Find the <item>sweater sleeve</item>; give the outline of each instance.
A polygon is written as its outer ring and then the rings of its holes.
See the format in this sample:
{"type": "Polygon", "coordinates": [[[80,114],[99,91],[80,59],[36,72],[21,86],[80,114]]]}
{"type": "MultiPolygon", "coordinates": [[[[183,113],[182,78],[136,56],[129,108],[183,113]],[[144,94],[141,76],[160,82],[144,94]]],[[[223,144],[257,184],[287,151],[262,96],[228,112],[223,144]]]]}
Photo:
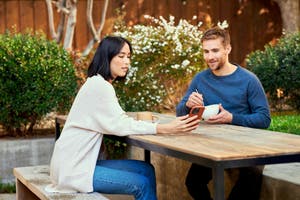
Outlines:
{"type": "Polygon", "coordinates": [[[157,124],[142,121],[138,121],[128,116],[125,112],[120,106],[114,90],[113,86],[101,77],[97,76],[88,79],[79,92],[73,104],[67,120],[70,126],[74,126],[105,134],[109,134],[123,136],[133,134],[155,134],[157,124]]]}
{"type": "Polygon", "coordinates": [[[188,114],[190,109],[186,106],[186,104],[189,94],[187,92],[186,94],[181,101],[176,107],[176,116],[182,116],[187,114],[187,112],[188,114]]]}
{"type": "Polygon", "coordinates": [[[192,81],[189,87],[184,96],[177,106],[176,107],[176,116],[182,116],[188,114],[190,112],[190,108],[186,106],[186,102],[187,102],[189,97],[193,91],[196,91],[197,86],[196,81],[197,83],[196,79],[197,81],[197,75],[192,81]]]}
{"type": "Polygon", "coordinates": [[[263,88],[260,82],[256,76],[255,75],[253,80],[252,78],[250,82],[249,82],[247,94],[248,94],[248,103],[251,110],[251,114],[243,114],[233,113],[233,115],[232,124],[237,125],[255,128],[268,128],[270,124],[271,120],[268,102],[263,88]]]}

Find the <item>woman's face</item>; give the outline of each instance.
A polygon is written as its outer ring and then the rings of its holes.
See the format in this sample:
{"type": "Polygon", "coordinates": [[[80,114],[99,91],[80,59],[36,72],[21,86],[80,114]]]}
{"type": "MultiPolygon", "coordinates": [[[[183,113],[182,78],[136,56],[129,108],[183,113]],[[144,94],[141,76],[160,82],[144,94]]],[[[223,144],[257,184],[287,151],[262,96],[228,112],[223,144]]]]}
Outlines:
{"type": "Polygon", "coordinates": [[[129,46],[126,42],[120,51],[117,55],[113,57],[110,63],[110,68],[113,79],[115,79],[118,77],[123,77],[126,75],[130,65],[130,60],[131,54],[129,46]]]}

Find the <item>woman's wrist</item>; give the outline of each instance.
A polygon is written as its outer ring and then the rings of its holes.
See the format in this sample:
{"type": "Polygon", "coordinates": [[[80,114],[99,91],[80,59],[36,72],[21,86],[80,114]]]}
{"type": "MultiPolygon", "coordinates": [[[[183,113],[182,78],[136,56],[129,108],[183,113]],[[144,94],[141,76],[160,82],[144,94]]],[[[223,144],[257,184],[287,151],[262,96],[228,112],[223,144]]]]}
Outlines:
{"type": "Polygon", "coordinates": [[[157,134],[163,134],[168,133],[168,124],[157,124],[156,128],[157,130],[157,134]]]}

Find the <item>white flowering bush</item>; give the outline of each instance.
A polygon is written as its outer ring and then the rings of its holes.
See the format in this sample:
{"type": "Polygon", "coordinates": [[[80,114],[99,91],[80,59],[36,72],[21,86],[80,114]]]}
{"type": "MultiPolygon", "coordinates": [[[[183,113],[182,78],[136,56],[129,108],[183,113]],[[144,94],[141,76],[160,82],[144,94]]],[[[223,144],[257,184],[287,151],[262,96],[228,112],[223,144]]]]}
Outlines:
{"type": "Polygon", "coordinates": [[[200,29],[201,23],[194,25],[183,19],[180,20],[176,26],[174,17],[170,16],[168,21],[162,17],[158,19],[150,16],[145,16],[146,20],[150,20],[150,25],[135,25],[131,27],[127,27],[122,24],[116,25],[114,35],[122,36],[131,42],[133,49],[133,53],[131,61],[131,66],[126,81],[115,85],[120,102],[123,108],[128,111],[133,111],[150,110],[154,111],[173,110],[186,90],[189,82],[193,76],[204,68],[204,62],[201,47],[201,42],[202,32],[200,29]]]}

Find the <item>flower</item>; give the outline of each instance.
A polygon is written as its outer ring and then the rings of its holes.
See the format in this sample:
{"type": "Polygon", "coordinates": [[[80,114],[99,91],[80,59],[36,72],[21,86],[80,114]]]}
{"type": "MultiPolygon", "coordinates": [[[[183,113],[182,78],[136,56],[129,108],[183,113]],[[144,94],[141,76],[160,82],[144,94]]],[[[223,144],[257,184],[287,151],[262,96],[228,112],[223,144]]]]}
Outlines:
{"type": "Polygon", "coordinates": [[[160,111],[161,108],[174,108],[179,98],[175,95],[183,95],[177,91],[183,92],[181,88],[185,88],[192,76],[205,67],[203,59],[201,42],[202,32],[200,28],[203,22],[199,22],[198,25],[193,25],[184,19],[180,19],[176,25],[175,21],[175,17],[171,16],[167,19],[161,16],[157,18],[145,14],[145,19],[149,21],[149,25],[143,25],[139,24],[129,27],[116,26],[115,34],[126,38],[131,42],[133,49],[133,53],[131,63],[127,78],[124,85],[116,84],[116,91],[121,104],[125,110],[130,111],[147,110],[160,111]]]}
{"type": "Polygon", "coordinates": [[[190,63],[190,61],[188,60],[184,60],[181,65],[184,67],[188,66],[190,63]]]}
{"type": "Polygon", "coordinates": [[[222,29],[228,28],[229,25],[228,24],[226,20],[222,21],[224,22],[218,22],[217,25],[222,29]]]}

